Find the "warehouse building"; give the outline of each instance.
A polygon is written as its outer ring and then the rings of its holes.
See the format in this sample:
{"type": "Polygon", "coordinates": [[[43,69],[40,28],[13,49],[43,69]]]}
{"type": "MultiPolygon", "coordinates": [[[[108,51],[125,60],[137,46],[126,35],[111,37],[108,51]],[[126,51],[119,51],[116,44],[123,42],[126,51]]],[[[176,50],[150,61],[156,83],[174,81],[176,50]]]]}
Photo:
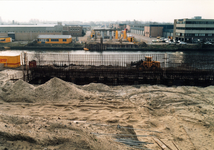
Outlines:
{"type": "Polygon", "coordinates": [[[72,38],[71,35],[39,35],[37,39],[37,43],[42,44],[68,44],[72,42],[72,38]]]}
{"type": "Polygon", "coordinates": [[[173,36],[175,40],[179,40],[187,42],[205,41],[214,41],[214,19],[201,19],[201,17],[195,17],[192,19],[175,19],[174,22],[174,29],[173,36]]]}
{"type": "Polygon", "coordinates": [[[150,25],[146,25],[144,28],[144,32],[146,37],[156,37],[158,36],[167,38],[169,36],[173,36],[173,25],[169,24],[154,24],[150,25]]]}
{"type": "Polygon", "coordinates": [[[58,25],[0,25],[0,36],[8,36],[12,38],[13,40],[22,41],[31,41],[37,38],[37,36],[42,34],[51,35],[62,35],[62,26],[58,25]]]}
{"type": "Polygon", "coordinates": [[[144,26],[146,25],[134,25],[130,27],[130,32],[134,34],[143,35],[144,35],[144,26]]]}
{"type": "Polygon", "coordinates": [[[131,33],[141,35],[148,37],[155,37],[159,36],[164,37],[173,36],[173,25],[171,24],[149,24],[151,25],[145,24],[146,25],[140,24],[142,25],[133,25],[131,28],[131,33]]]}
{"type": "Polygon", "coordinates": [[[72,25],[67,25],[63,26],[61,22],[57,22],[59,23],[56,25],[53,24],[51,25],[42,24],[44,25],[0,25],[0,36],[6,36],[10,37],[14,40],[21,41],[31,41],[35,39],[37,39],[38,35],[70,35],[73,37],[80,37],[84,35],[83,27],[82,26],[72,25]]]}
{"type": "Polygon", "coordinates": [[[83,27],[82,26],[72,25],[67,25],[63,26],[63,35],[71,35],[73,37],[80,37],[84,34],[83,27]]]}

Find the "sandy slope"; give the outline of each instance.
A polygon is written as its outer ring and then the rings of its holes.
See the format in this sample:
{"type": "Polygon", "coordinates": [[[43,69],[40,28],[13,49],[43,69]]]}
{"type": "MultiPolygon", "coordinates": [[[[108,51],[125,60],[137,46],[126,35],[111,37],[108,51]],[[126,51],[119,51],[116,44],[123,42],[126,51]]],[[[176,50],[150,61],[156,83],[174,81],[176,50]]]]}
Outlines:
{"type": "Polygon", "coordinates": [[[119,86],[111,87],[101,84],[97,84],[93,83],[85,86],[78,86],[74,84],[62,81],[56,77],[44,84],[36,87],[20,80],[13,83],[5,79],[1,84],[0,91],[0,149],[61,149],[104,149],[108,150],[127,149],[137,149],[127,144],[123,144],[117,140],[123,140],[147,142],[146,145],[142,144],[140,148],[156,149],[160,149],[161,146],[166,149],[175,149],[189,150],[193,149],[208,150],[214,149],[214,86],[204,88],[194,87],[172,87],[144,85],[132,86],[119,86]]]}

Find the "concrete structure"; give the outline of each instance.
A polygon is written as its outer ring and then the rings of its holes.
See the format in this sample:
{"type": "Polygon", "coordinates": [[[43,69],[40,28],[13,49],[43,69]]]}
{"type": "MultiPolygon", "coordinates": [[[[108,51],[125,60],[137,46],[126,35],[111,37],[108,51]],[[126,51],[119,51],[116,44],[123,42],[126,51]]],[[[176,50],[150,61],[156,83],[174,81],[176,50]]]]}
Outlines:
{"type": "Polygon", "coordinates": [[[164,37],[173,36],[173,25],[171,24],[149,24],[151,25],[145,24],[146,25],[142,24],[138,24],[134,25],[130,28],[131,32],[131,33],[141,35],[148,37],[153,37],[162,36],[164,37]]]}
{"type": "Polygon", "coordinates": [[[68,44],[72,42],[72,38],[71,35],[39,35],[37,39],[37,43],[48,44],[68,44]]]}
{"type": "Polygon", "coordinates": [[[179,40],[187,42],[204,41],[214,41],[214,19],[200,19],[200,17],[196,17],[192,19],[175,19],[174,22],[174,29],[173,36],[175,40],[179,40]]]}
{"type": "Polygon", "coordinates": [[[112,36],[112,31],[116,31],[116,29],[106,28],[102,28],[98,29],[93,29],[93,30],[95,33],[95,38],[96,40],[97,36],[96,32],[101,32],[101,36],[104,40],[106,35],[107,37],[107,31],[109,34],[109,38],[111,41],[113,34],[112,36]]]}

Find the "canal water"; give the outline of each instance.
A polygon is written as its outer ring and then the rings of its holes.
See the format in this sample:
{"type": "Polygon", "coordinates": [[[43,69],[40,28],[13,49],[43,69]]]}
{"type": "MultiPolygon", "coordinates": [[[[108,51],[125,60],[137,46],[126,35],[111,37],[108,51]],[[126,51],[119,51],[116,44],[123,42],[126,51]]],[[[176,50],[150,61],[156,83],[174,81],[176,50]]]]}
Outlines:
{"type": "Polygon", "coordinates": [[[27,61],[36,60],[38,65],[50,65],[54,64],[61,65],[71,65],[69,64],[78,65],[96,65],[94,66],[105,65],[121,66],[125,67],[133,61],[145,60],[145,56],[152,56],[152,60],[156,61],[160,61],[162,68],[167,67],[176,67],[182,65],[188,66],[193,68],[202,69],[214,69],[214,50],[212,51],[169,51],[166,52],[162,51],[107,51],[99,52],[93,51],[75,50],[67,51],[69,50],[55,51],[46,50],[41,51],[19,50],[8,50],[6,51],[0,51],[0,55],[21,55],[21,63],[24,64],[24,53],[28,54],[27,55],[27,61]]]}

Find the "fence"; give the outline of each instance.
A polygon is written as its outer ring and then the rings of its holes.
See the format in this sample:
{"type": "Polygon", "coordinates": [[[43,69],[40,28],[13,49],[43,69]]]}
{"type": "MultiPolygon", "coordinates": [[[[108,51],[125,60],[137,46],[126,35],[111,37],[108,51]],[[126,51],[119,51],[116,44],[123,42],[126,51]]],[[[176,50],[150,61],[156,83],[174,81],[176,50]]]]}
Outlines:
{"type": "Polygon", "coordinates": [[[132,61],[138,61],[142,59],[143,61],[145,58],[145,56],[151,56],[153,61],[159,61],[161,65],[161,68],[173,68],[180,69],[178,68],[195,69],[199,69],[214,70],[214,58],[213,56],[205,55],[198,55],[174,54],[152,54],[148,53],[142,54],[92,54],[78,54],[62,53],[56,54],[58,53],[28,53],[27,56],[27,60],[30,61],[35,60],[39,66],[46,65],[66,66],[75,65],[82,65],[87,66],[85,65],[96,66],[113,66],[126,67],[130,65],[132,61]]]}

